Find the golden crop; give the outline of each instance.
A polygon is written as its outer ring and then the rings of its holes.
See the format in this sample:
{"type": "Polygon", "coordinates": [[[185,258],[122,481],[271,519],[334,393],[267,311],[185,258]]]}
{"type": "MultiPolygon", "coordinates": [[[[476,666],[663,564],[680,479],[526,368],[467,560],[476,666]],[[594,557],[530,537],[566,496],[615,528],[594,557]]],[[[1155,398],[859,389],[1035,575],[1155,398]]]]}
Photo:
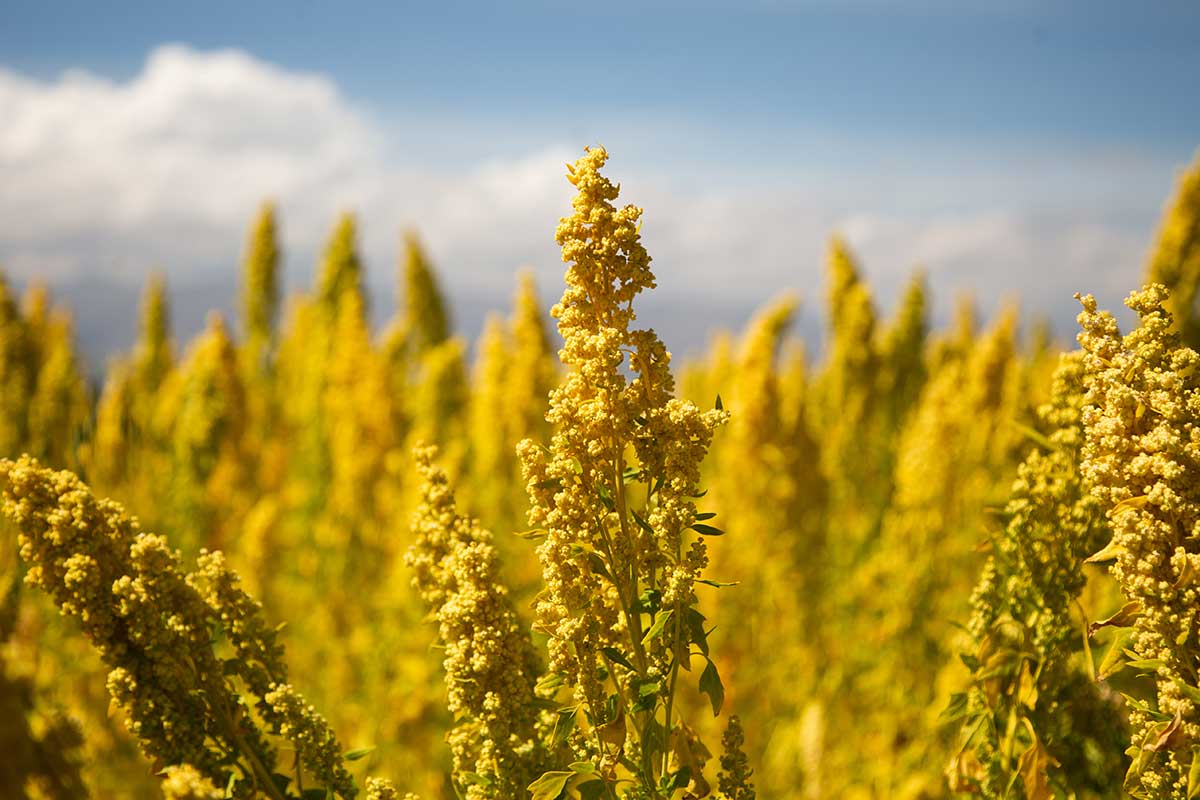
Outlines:
{"type": "Polygon", "coordinates": [[[636,313],[640,295],[656,286],[637,206],[617,204],[619,188],[602,173],[609,154],[595,147],[567,168],[577,196],[555,232],[566,265],[565,290],[548,315],[529,275],[520,278],[510,318],[491,317],[470,361],[430,262],[414,235],[403,238],[396,318],[373,332],[353,216],[338,219],[310,290],[282,303],[275,208],[263,206],[247,243],[237,324],[214,317],[192,343],[172,342],[167,287],[158,277],[147,284],[137,342],[92,392],[72,343],[71,317],[35,285],[22,303],[0,275],[0,716],[0,798],[404,798],[490,800],[834,800],[862,798],[1200,798],[1200,367],[1196,299],[1200,283],[1200,162],[1181,180],[1147,264],[1147,286],[1127,301],[1141,320],[1128,334],[1084,295],[1078,351],[1061,353],[1008,306],[982,326],[969,298],[948,330],[930,330],[928,280],[917,272],[891,315],[880,310],[849,246],[836,239],[829,250],[825,353],[813,358],[789,331],[802,303],[784,295],[676,373],[667,347],[636,313]]]}

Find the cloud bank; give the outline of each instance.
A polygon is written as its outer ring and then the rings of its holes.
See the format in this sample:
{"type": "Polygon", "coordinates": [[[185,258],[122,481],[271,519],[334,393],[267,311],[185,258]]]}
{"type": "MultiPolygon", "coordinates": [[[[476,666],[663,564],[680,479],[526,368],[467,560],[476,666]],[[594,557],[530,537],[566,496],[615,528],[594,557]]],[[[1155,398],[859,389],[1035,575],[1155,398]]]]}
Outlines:
{"type": "MultiPolygon", "coordinates": [[[[531,129],[528,149],[504,157],[466,152],[455,166],[425,161],[406,141],[402,123],[388,122],[380,109],[357,108],[327,77],[283,69],[238,51],[200,52],[178,44],[153,50],[139,75],[118,83],[78,70],[43,83],[0,68],[0,262],[19,281],[40,277],[55,285],[136,284],[150,268],[163,268],[176,286],[197,287],[196,298],[232,291],[245,230],[259,202],[270,197],[280,206],[289,285],[306,286],[322,242],[339,210],[358,212],[371,283],[387,296],[400,230],[415,227],[425,239],[471,332],[485,308],[505,306],[516,267],[532,264],[548,293],[556,289],[561,267],[552,238],[555,221],[570,208],[563,166],[586,142],[547,142],[531,129]]],[[[925,267],[938,294],[936,308],[944,315],[956,290],[973,288],[985,309],[1012,295],[1069,325],[1074,290],[1087,289],[1113,303],[1137,281],[1151,223],[1169,186],[1170,165],[1161,159],[1071,155],[1053,179],[1080,187],[1079,197],[1060,184],[1047,193],[1047,177],[1037,165],[1016,154],[975,165],[965,174],[939,164],[936,153],[913,152],[911,168],[821,170],[820,152],[784,153],[764,182],[738,176],[738,152],[705,173],[681,174],[679,157],[659,159],[649,144],[626,159],[614,148],[611,173],[621,178],[625,196],[647,208],[645,239],[655,258],[661,289],[651,306],[663,327],[694,345],[711,326],[739,323],[753,306],[787,287],[800,289],[812,318],[822,295],[821,261],[828,235],[839,231],[857,249],[885,307],[912,267],[925,267]],[[1102,188],[1122,181],[1142,194],[1108,201],[1102,188]]],[[[682,141],[695,132],[667,128],[644,138],[654,143],[682,141]]],[[[636,141],[639,135],[614,118],[612,138],[636,141]]]]}

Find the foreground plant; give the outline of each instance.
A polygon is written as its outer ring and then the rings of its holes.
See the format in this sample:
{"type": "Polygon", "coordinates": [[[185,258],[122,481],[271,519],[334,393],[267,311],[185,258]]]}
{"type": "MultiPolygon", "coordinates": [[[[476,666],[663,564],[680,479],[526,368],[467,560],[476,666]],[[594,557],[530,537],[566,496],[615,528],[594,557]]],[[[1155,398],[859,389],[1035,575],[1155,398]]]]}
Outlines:
{"type": "Polygon", "coordinates": [[[244,592],[220,552],[201,552],[195,572],[184,574],[180,556],[162,537],[146,533],[115,502],[97,499],[72,472],[48,470],[26,456],[17,461],[0,460],[4,513],[16,526],[21,555],[28,566],[25,581],[47,592],[63,614],[76,620],[109,669],[108,689],[146,755],[164,775],[166,792],[175,797],[209,797],[219,788],[220,795],[237,798],[266,797],[275,800],[305,796],[306,787],[349,800],[358,794],[336,737],[325,722],[289,684],[284,655],[273,628],[266,626],[259,604],[244,592]],[[295,755],[289,762],[281,754],[275,737],[286,739],[295,755]]]}
{"type": "Polygon", "coordinates": [[[1200,796],[1200,554],[1200,427],[1200,354],[1182,344],[1167,308],[1168,294],[1163,285],[1151,284],[1125,301],[1140,317],[1140,326],[1122,338],[1113,315],[1098,310],[1093,296],[1082,296],[1080,343],[1086,354],[1086,398],[1083,415],[1086,438],[1082,454],[1082,473],[1104,505],[1113,539],[1093,560],[1112,561],[1111,570],[1129,602],[1120,616],[1128,629],[1122,632],[1116,650],[1126,669],[1152,674],[1157,688],[1148,698],[1128,697],[1132,738],[1126,789],[1134,798],[1194,798],[1200,796]]]}
{"type": "Polygon", "coordinates": [[[481,530],[475,520],[459,515],[445,472],[433,463],[437,449],[422,446],[416,450],[417,470],[422,480],[422,498],[412,526],[417,539],[404,559],[415,572],[414,583],[438,622],[440,642],[445,649],[444,667],[449,710],[457,722],[448,735],[457,792],[468,800],[486,800],[519,797],[547,760],[538,738],[538,705],[534,690],[540,667],[527,631],[522,626],[499,575],[498,553],[488,532],[481,530]]]}
{"type": "MultiPolygon", "coordinates": [[[[562,220],[555,235],[568,268],[565,293],[552,312],[564,341],[560,356],[569,373],[551,395],[548,419],[556,428],[548,448],[524,440],[518,447],[531,502],[531,535],[543,538],[538,550],[546,586],[535,602],[535,629],[548,636],[549,664],[542,688],[569,687],[571,702],[558,711],[556,738],[568,744],[576,762],[545,773],[528,787],[536,799],[551,800],[566,789],[574,796],[639,798],[706,797],[715,785],[706,767],[711,755],[679,711],[685,673],[708,696],[714,715],[721,710],[724,690],[709,651],[708,632],[694,589],[709,559],[704,538],[721,534],[693,502],[700,496],[700,466],[716,430],[728,417],[721,408],[705,411],[675,397],[668,351],[652,330],[632,328],[634,297],[655,285],[649,257],[639,238],[641,208],[613,206],[619,189],[600,173],[608,154],[597,147],[568,168],[570,182],[577,188],[572,215],[562,220]]],[[[731,755],[728,762],[740,769],[721,786],[726,797],[752,798],[740,760],[731,755]]],[[[730,736],[731,747],[740,747],[740,737],[730,736]]]]}
{"type": "Polygon", "coordinates": [[[949,768],[951,788],[992,798],[1024,797],[1028,800],[1051,799],[1055,791],[1090,791],[1099,796],[1117,796],[1122,727],[1113,704],[1107,701],[1078,658],[1083,642],[1073,607],[1086,583],[1082,561],[1100,547],[1108,533],[1100,501],[1089,492],[1077,466],[1083,435],[1081,420],[1083,359],[1079,352],[1063,355],[1053,380],[1050,402],[1037,411],[1045,434],[1020,466],[1006,510],[1007,525],[994,539],[992,553],[971,599],[970,646],[961,657],[972,673],[968,692],[954,696],[949,715],[962,718],[961,748],[949,768]]]}

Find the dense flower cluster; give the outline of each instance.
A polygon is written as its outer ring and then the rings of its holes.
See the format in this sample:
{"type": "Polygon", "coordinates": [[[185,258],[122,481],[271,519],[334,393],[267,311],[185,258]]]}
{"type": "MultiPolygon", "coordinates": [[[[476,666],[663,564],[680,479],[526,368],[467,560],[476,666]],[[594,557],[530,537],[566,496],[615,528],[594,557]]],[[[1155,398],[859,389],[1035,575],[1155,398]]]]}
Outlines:
{"type": "Polygon", "coordinates": [[[202,554],[198,571],[185,576],[178,555],[162,537],[142,532],[115,502],[97,500],[73,473],[48,470],[27,458],[0,461],[5,514],[17,528],[22,557],[29,565],[25,581],[47,592],[65,615],[75,618],[110,670],[107,683],[110,694],[127,715],[127,724],[148,756],[163,765],[188,765],[205,779],[222,786],[235,785],[235,797],[249,797],[260,791],[277,798],[279,791],[269,769],[278,755],[267,734],[290,738],[304,763],[329,789],[348,799],[357,792],[341,761],[340,748],[328,725],[286,684],[281,649],[259,616],[262,609],[241,590],[219,554],[202,554]],[[237,658],[221,660],[213,640],[214,630],[228,637],[237,658]],[[254,697],[268,730],[255,723],[245,697],[254,697]],[[240,695],[229,678],[241,676],[250,691],[240,695]]]}
{"type": "Polygon", "coordinates": [[[719,789],[727,800],[755,800],[757,795],[750,780],[753,772],[743,751],[744,735],[740,719],[737,715],[732,715],[722,739],[723,751],[720,761],[722,770],[719,779],[719,789]]]}
{"type": "Polygon", "coordinates": [[[248,234],[238,318],[173,343],[169,293],[160,277],[147,284],[136,345],[107,366],[97,403],[67,317],[37,284],[18,290],[0,277],[0,796],[429,800],[932,800],[958,792],[1019,799],[1200,798],[1194,513],[1199,184],[1195,167],[1180,182],[1148,264],[1150,280],[1168,285],[1138,296],[1143,327],[1124,339],[1092,305],[1085,313],[1087,356],[1059,361],[1046,325],[1004,311],[980,334],[974,299],[960,299],[949,328],[931,331],[934,301],[918,270],[886,319],[864,264],[835,239],[826,262],[825,307],[817,314],[787,297],[721,333],[675,382],[670,354],[634,315],[639,293],[654,287],[641,214],[601,173],[607,154],[596,148],[568,168],[578,196],[560,227],[567,291],[552,313],[558,318],[563,372],[545,310],[526,274],[509,316],[473,344],[458,336],[431,260],[411,234],[401,238],[395,317],[377,332],[354,217],[343,214],[329,236],[313,284],[282,275],[276,213],[264,205],[248,234]],[[814,316],[825,320],[820,351],[812,338],[814,316]]]}
{"type": "Polygon", "coordinates": [[[304,765],[314,774],[321,784],[341,797],[351,798],[358,794],[354,782],[343,762],[339,742],[323,717],[289,684],[273,684],[261,700],[271,710],[265,715],[277,732],[291,741],[304,765]]]}
{"type": "Polygon", "coordinates": [[[225,793],[212,784],[199,770],[187,764],[167,767],[164,773],[162,788],[164,800],[221,800],[225,797],[225,793]]]}
{"type": "Polygon", "coordinates": [[[1200,353],[1182,345],[1166,307],[1168,295],[1163,285],[1152,284],[1130,296],[1125,303],[1139,315],[1140,325],[1122,338],[1112,315],[1098,310],[1093,296],[1082,296],[1080,343],[1086,353],[1086,403],[1082,414],[1086,433],[1081,470],[1105,505],[1113,540],[1098,557],[1113,559],[1112,572],[1136,613],[1130,645],[1141,667],[1154,673],[1158,695],[1149,705],[1131,701],[1132,763],[1127,788],[1137,798],[1190,798],[1200,789],[1200,765],[1194,748],[1200,747],[1200,614],[1200,587],[1200,548],[1196,540],[1200,520],[1200,353]]]}
{"type": "MultiPolygon", "coordinates": [[[[546,534],[538,550],[547,589],[536,599],[536,627],[549,636],[549,670],[574,688],[574,699],[591,725],[591,743],[580,742],[579,757],[596,760],[606,782],[616,782],[618,768],[632,765],[638,791],[658,797],[658,778],[668,766],[664,747],[675,726],[672,703],[679,666],[690,668],[692,641],[708,656],[702,617],[695,609],[694,583],[709,560],[693,498],[700,492],[700,467],[715,430],[728,416],[723,410],[700,411],[693,403],[675,398],[668,352],[653,331],[633,329],[633,299],[654,284],[649,257],[639,238],[641,208],[613,206],[619,189],[599,172],[608,154],[598,147],[568,167],[570,181],[577,189],[572,215],[561,220],[556,237],[568,266],[564,296],[553,309],[564,344],[559,356],[570,372],[552,393],[548,418],[556,429],[548,449],[525,440],[519,450],[531,500],[529,523],[546,534]]],[[[703,686],[715,693],[716,669],[710,660],[703,686]]],[[[706,785],[697,770],[678,777],[697,786],[706,785]]]]}
{"type": "Polygon", "coordinates": [[[472,800],[517,797],[533,777],[540,757],[536,743],[537,706],[534,690],[539,670],[533,647],[514,609],[499,574],[499,564],[492,537],[473,520],[459,515],[446,475],[434,462],[436,448],[419,447],[414,455],[422,482],[422,501],[413,518],[414,543],[404,559],[415,570],[414,584],[438,621],[449,707],[457,722],[448,739],[454,759],[454,774],[463,796],[472,800]]]}

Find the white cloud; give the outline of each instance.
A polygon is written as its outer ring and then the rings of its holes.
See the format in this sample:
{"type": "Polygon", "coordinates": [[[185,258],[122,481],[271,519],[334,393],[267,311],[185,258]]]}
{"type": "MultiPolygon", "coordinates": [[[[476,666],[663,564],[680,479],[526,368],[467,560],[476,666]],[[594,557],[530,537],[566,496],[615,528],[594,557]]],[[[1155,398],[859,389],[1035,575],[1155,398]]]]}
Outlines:
{"type": "MultiPolygon", "coordinates": [[[[173,44],[153,51],[141,73],[124,83],[74,71],[53,82],[36,82],[0,68],[0,261],[20,279],[39,274],[63,282],[89,274],[135,279],[155,265],[186,281],[213,271],[225,281],[232,275],[250,217],[263,197],[279,201],[292,286],[304,283],[337,211],[348,208],[360,213],[364,250],[378,284],[390,276],[401,228],[418,227],[455,292],[506,302],[513,268],[532,263],[550,288],[561,270],[552,239],[555,220],[570,208],[563,166],[583,143],[554,144],[531,132],[527,150],[506,157],[465,155],[461,167],[423,166],[420,152],[405,149],[405,133],[351,103],[329,78],[279,68],[237,51],[200,52],[173,44]]],[[[1043,192],[1046,172],[1019,158],[984,165],[963,176],[916,164],[890,173],[824,171],[798,148],[780,154],[779,166],[762,185],[738,173],[737,154],[714,168],[715,183],[653,167],[654,152],[634,156],[634,168],[616,152],[612,173],[620,177],[627,197],[647,208],[645,234],[661,278],[658,304],[698,300],[723,323],[784,287],[800,288],[811,310],[823,293],[820,264],[829,232],[841,231],[859,251],[885,305],[913,265],[927,267],[945,309],[955,288],[974,287],[985,301],[1020,289],[1028,303],[1068,314],[1071,292],[1084,287],[1115,298],[1137,279],[1148,226],[1161,200],[1154,196],[1142,219],[1105,220],[1108,202],[1095,191],[1075,204],[1069,186],[1111,186],[1112,169],[1153,186],[1162,165],[1071,153],[1058,162],[1052,153],[1039,163],[1059,163],[1053,194],[1043,192]],[[1041,197],[1036,207],[1019,199],[1041,197]]],[[[613,139],[688,144],[694,130],[626,130],[614,119],[613,139]]]]}
{"type": "MultiPolygon", "coordinates": [[[[354,209],[361,215],[367,253],[390,264],[401,225],[419,225],[436,247],[450,255],[513,255],[533,232],[527,223],[537,216],[544,241],[567,189],[560,177],[563,152],[540,153],[509,163],[480,164],[464,173],[440,175],[399,165],[389,155],[384,127],[350,104],[327,78],[285,71],[235,51],[202,53],[175,44],[156,49],[137,78],[121,85],[77,71],[47,85],[0,70],[0,170],[0,251],[12,270],[60,278],[90,271],[138,276],[153,262],[181,275],[234,262],[248,221],[260,201],[270,196],[280,202],[288,250],[310,261],[339,209],[354,209]]],[[[292,264],[294,279],[306,279],[310,264],[292,264]]]]}

